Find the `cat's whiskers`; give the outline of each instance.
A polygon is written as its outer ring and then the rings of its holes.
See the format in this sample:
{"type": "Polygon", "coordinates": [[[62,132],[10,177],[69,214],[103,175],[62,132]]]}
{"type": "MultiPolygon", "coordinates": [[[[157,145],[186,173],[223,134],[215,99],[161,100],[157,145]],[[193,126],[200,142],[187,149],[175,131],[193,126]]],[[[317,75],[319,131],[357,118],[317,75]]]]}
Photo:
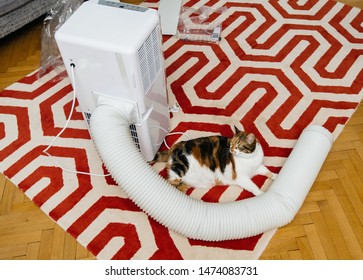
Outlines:
{"type": "Polygon", "coordinates": [[[260,195],[262,192],[256,184],[251,179],[254,175],[259,174],[263,175],[267,174],[269,170],[262,164],[263,154],[261,147],[256,145],[257,140],[253,133],[242,132],[236,129],[236,134],[231,138],[215,135],[207,137],[203,137],[179,142],[173,145],[171,149],[163,156],[161,151],[156,160],[161,160],[168,161],[167,168],[169,182],[179,189],[183,190],[190,186],[198,188],[210,188],[216,185],[236,185],[250,191],[255,195],[260,195]],[[260,152],[255,152],[255,147],[258,147],[260,152]]]}

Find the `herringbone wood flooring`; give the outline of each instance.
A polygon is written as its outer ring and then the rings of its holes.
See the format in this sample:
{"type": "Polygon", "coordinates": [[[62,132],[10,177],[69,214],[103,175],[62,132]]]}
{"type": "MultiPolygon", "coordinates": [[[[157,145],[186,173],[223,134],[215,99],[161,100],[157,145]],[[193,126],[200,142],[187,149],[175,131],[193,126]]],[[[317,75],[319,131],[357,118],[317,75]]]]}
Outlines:
{"type": "MultiPolygon", "coordinates": [[[[292,223],[278,230],[260,259],[363,259],[363,105],[361,104],[334,145],[318,177],[301,209],[292,223]]],[[[33,204],[18,188],[0,174],[0,259],[95,259],[91,254],[33,204]]],[[[40,31],[43,20],[39,19],[20,30],[0,40],[0,90],[13,83],[39,67],[40,55],[40,31]]],[[[363,0],[340,0],[363,9],[363,0]]]]}
{"type": "MultiPolygon", "coordinates": [[[[64,231],[32,202],[21,191],[2,175],[0,173],[0,259],[94,259],[94,257],[83,247],[76,242],[74,238],[64,231]]],[[[20,30],[0,40],[0,90],[13,83],[38,68],[40,64],[40,36],[42,24],[42,19],[39,19],[20,30]]]]}

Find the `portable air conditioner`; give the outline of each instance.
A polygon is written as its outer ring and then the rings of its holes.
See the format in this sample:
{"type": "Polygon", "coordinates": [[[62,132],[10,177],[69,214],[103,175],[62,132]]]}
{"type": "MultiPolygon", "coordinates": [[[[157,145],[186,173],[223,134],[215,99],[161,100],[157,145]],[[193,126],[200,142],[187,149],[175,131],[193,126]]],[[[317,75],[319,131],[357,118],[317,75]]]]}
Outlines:
{"type": "Polygon", "coordinates": [[[77,98],[85,119],[88,125],[92,114],[96,106],[104,99],[116,103],[133,105],[136,109],[135,123],[130,126],[134,141],[146,160],[151,160],[159,148],[169,129],[169,119],[168,104],[165,79],[164,59],[162,49],[161,30],[158,12],[152,9],[113,1],[100,0],[84,2],[54,35],[69,76],[74,70],[74,79],[72,83],[76,88],[77,98]]]}
{"type": "Polygon", "coordinates": [[[328,130],[320,126],[310,126],[305,129],[276,179],[265,194],[247,199],[228,203],[210,203],[195,199],[182,193],[172,186],[150,167],[144,159],[151,160],[168,132],[169,119],[160,27],[158,13],[153,10],[112,1],[85,2],[56,33],[56,39],[79,101],[80,106],[87,122],[91,117],[90,132],[101,158],[110,174],[136,204],[157,221],[173,230],[190,238],[211,241],[218,241],[250,237],[289,223],[300,208],[328,153],[333,142],[333,136],[328,130]],[[134,128],[134,140],[138,145],[141,155],[133,141],[129,131],[134,128]]]}

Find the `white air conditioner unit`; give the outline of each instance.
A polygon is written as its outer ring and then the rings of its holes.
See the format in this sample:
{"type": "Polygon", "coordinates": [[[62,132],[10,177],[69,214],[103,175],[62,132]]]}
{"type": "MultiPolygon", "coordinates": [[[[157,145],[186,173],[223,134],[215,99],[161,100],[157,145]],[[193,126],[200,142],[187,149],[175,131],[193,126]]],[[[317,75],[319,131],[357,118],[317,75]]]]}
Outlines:
{"type": "Polygon", "coordinates": [[[218,241],[249,237],[289,223],[300,208],[332,145],[333,137],[329,131],[319,126],[312,126],[305,129],[274,183],[265,194],[245,200],[228,203],[212,203],[204,202],[183,194],[167,182],[143,160],[151,160],[168,132],[169,119],[159,19],[158,13],[153,10],[112,1],[85,2],[56,33],[56,39],[68,72],[72,78],[78,94],[78,100],[86,120],[93,114],[90,130],[95,144],[106,167],[117,183],[137,205],[157,221],[173,230],[190,238],[211,241],[218,241]],[[129,131],[130,123],[136,130],[135,138],[144,157],[138,151],[133,143],[129,131]]]}
{"type": "Polygon", "coordinates": [[[158,11],[152,9],[113,1],[100,0],[84,2],[56,33],[55,37],[68,73],[71,78],[72,67],[74,67],[74,79],[72,83],[76,85],[77,98],[85,119],[89,125],[90,118],[100,99],[104,98],[118,102],[134,105],[136,109],[137,121],[130,126],[134,140],[146,160],[151,160],[157,152],[169,129],[169,117],[161,34],[158,11]]]}

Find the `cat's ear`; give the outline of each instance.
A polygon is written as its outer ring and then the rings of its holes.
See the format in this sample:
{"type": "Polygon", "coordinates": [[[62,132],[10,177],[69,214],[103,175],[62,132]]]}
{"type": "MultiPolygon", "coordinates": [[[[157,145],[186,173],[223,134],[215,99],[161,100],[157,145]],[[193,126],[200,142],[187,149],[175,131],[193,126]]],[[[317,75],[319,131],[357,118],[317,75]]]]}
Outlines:
{"type": "Polygon", "coordinates": [[[249,133],[246,138],[247,143],[249,144],[253,144],[256,140],[256,138],[254,134],[253,133],[249,133]]]}
{"type": "Polygon", "coordinates": [[[235,133],[235,134],[240,133],[238,132],[242,132],[235,126],[234,125],[235,133]]]}

